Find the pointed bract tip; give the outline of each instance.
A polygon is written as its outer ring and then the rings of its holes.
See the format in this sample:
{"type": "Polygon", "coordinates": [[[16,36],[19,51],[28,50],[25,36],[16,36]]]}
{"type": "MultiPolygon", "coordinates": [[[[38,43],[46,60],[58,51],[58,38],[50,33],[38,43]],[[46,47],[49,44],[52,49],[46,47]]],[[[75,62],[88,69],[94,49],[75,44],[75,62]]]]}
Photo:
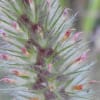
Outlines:
{"type": "Polygon", "coordinates": [[[88,52],[84,52],[81,56],[76,59],[75,58],[75,62],[85,61],[86,60],[88,56],[88,52]]]}

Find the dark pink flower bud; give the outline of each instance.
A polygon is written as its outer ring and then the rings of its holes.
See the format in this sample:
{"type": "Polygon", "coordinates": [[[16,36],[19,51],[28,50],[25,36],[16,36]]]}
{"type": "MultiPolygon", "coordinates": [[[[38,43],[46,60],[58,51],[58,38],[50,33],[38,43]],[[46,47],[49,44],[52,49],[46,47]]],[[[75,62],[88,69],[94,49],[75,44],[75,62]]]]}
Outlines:
{"type": "Polygon", "coordinates": [[[0,59],[5,60],[9,60],[10,58],[11,57],[7,54],[0,54],[0,59]]]}
{"type": "Polygon", "coordinates": [[[25,47],[24,47],[22,48],[21,49],[22,53],[27,56],[29,55],[29,53],[25,47]]]}
{"type": "Polygon", "coordinates": [[[1,37],[4,37],[2,38],[6,37],[6,35],[5,31],[1,29],[0,32],[1,37]]]}
{"type": "Polygon", "coordinates": [[[68,8],[65,8],[63,14],[65,16],[69,15],[68,14],[68,8]]]}
{"type": "Polygon", "coordinates": [[[75,62],[85,61],[87,58],[88,53],[87,55],[88,52],[84,52],[81,56],[76,59],[75,62]]]}
{"type": "Polygon", "coordinates": [[[87,83],[92,84],[100,83],[100,81],[95,80],[91,80],[87,83]]]}
{"type": "Polygon", "coordinates": [[[78,32],[74,34],[73,39],[74,42],[78,41],[80,36],[82,32],[78,32]]]}
{"type": "Polygon", "coordinates": [[[0,81],[10,84],[15,84],[17,82],[13,79],[7,78],[2,78],[0,81]]]}
{"type": "Polygon", "coordinates": [[[72,31],[71,29],[68,29],[65,34],[63,38],[62,37],[62,42],[67,40],[69,37],[72,31]]]}

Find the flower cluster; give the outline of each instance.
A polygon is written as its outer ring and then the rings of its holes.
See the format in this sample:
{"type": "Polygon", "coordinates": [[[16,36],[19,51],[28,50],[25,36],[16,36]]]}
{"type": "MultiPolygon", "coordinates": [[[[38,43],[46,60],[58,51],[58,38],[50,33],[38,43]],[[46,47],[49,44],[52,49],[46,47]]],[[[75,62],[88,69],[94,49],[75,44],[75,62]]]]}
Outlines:
{"type": "Polygon", "coordinates": [[[1,12],[3,13],[3,19],[0,19],[2,21],[1,24],[3,28],[0,29],[0,35],[4,42],[5,41],[6,41],[8,46],[2,47],[0,50],[0,64],[1,62],[0,69],[7,73],[0,79],[0,82],[5,83],[7,87],[4,88],[10,87],[9,88],[8,94],[14,97],[15,100],[66,100],[70,97],[75,95],[76,96],[80,98],[81,96],[77,94],[84,91],[85,93],[84,89],[87,88],[86,85],[91,85],[100,82],[95,80],[89,81],[83,84],[83,82],[77,82],[75,81],[80,81],[79,76],[81,76],[82,78],[83,73],[93,64],[86,64],[85,61],[87,61],[88,56],[89,52],[88,48],[86,47],[86,43],[83,42],[81,38],[82,34],[82,32],[76,32],[76,28],[75,30],[72,25],[76,15],[73,16],[73,15],[69,18],[67,17],[70,10],[69,8],[65,8],[63,9],[58,2],[58,0],[41,0],[41,2],[38,0],[10,0],[8,3],[8,0],[6,1],[0,1],[0,8],[6,11],[0,11],[1,12]],[[13,88],[14,93],[12,93],[12,86],[13,88]],[[14,57],[13,61],[11,59],[14,57]],[[6,18],[8,19],[10,20],[6,20],[6,18]],[[7,14],[6,16],[4,15],[7,14]]]}

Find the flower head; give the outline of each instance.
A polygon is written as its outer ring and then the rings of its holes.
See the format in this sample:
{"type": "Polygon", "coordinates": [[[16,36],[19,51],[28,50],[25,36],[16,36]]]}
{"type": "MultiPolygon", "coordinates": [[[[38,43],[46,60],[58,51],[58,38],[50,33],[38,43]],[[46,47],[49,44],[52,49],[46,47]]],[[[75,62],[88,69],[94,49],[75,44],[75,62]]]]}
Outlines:
{"type": "Polygon", "coordinates": [[[89,52],[84,52],[81,56],[76,59],[75,58],[75,62],[85,61],[87,58],[88,53],[87,55],[87,53],[89,52]]]}

